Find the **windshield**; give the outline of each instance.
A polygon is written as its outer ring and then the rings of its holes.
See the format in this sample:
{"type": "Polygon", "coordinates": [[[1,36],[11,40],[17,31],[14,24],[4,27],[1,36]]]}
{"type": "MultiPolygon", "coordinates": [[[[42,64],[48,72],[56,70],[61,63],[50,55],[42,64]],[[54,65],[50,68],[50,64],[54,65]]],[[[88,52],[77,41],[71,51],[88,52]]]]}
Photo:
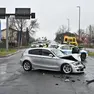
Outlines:
{"type": "Polygon", "coordinates": [[[52,52],[58,57],[63,57],[64,55],[60,50],[56,49],[52,49],[52,52]]]}
{"type": "Polygon", "coordinates": [[[51,45],[48,47],[53,48],[58,48],[58,45],[51,45]]]}

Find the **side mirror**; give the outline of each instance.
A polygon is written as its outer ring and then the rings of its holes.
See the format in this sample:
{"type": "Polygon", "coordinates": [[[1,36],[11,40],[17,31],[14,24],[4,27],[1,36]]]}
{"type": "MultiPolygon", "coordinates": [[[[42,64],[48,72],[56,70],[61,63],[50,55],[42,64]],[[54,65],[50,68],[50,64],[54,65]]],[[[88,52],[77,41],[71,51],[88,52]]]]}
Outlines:
{"type": "Polygon", "coordinates": [[[53,55],[51,54],[49,54],[49,57],[53,57],[53,55]]]}

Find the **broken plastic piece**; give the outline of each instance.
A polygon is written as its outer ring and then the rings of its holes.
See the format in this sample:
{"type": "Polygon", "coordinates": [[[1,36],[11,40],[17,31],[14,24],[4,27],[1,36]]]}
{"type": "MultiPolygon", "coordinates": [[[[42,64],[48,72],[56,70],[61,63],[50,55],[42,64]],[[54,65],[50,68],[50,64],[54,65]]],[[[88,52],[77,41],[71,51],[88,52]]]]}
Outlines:
{"type": "Polygon", "coordinates": [[[65,79],[65,82],[69,82],[70,80],[69,79],[65,79]]]}

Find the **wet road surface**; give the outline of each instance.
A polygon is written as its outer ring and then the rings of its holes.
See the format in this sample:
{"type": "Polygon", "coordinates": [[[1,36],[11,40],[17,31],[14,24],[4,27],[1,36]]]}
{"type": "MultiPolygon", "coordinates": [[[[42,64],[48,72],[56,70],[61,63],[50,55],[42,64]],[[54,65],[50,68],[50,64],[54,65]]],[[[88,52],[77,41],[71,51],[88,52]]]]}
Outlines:
{"type": "Polygon", "coordinates": [[[86,84],[86,80],[90,80],[94,79],[94,59],[89,57],[88,58],[85,62],[82,62],[87,65],[85,66],[87,67],[84,74],[70,74],[68,75],[60,73],[62,72],[45,71],[40,70],[36,70],[29,72],[25,72],[21,66],[20,66],[19,62],[21,55],[22,51],[21,51],[15,55],[2,59],[0,59],[0,94],[94,94],[94,83],[92,83],[88,85],[86,84]]]}

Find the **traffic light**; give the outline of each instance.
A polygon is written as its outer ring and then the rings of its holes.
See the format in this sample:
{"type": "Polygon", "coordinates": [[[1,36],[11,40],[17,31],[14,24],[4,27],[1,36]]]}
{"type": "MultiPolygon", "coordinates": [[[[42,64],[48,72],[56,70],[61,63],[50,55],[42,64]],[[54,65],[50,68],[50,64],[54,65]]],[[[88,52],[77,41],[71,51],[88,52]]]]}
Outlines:
{"type": "Polygon", "coordinates": [[[31,13],[31,18],[35,18],[35,13],[31,13]]]}

